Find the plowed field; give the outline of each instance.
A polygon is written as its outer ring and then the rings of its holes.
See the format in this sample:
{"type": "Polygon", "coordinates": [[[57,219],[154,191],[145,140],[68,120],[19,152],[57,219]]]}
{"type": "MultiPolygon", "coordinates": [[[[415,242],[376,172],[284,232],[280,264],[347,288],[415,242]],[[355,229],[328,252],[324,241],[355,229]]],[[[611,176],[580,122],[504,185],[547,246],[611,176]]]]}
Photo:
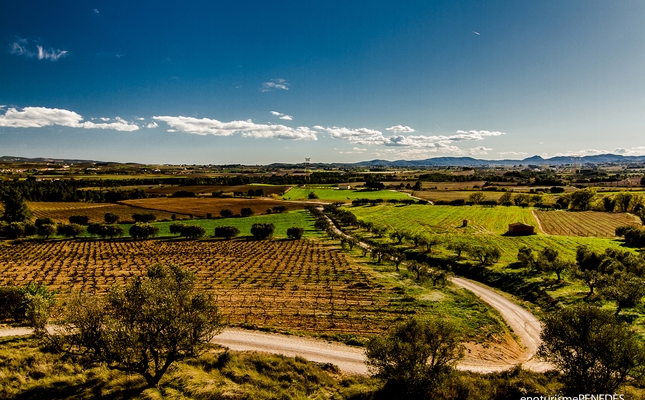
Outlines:
{"type": "Polygon", "coordinates": [[[240,214],[242,208],[248,207],[252,209],[255,214],[267,213],[267,209],[277,206],[285,206],[289,210],[303,209],[306,204],[302,203],[263,199],[229,198],[220,198],[206,197],[204,198],[151,198],[147,199],[127,200],[120,203],[127,205],[171,213],[176,213],[191,214],[201,217],[206,217],[206,213],[210,213],[214,216],[219,216],[219,212],[224,209],[231,209],[235,214],[240,214]]]}
{"type": "Polygon", "coordinates": [[[618,226],[629,225],[641,225],[640,219],[630,214],[622,213],[610,213],[589,211],[581,212],[559,211],[541,211],[535,210],[534,215],[539,219],[541,228],[545,233],[553,235],[598,237],[615,237],[615,230],[618,226]]]}
{"type": "MultiPolygon", "coordinates": [[[[59,202],[28,202],[28,207],[33,213],[35,218],[47,217],[59,222],[69,222],[69,217],[73,215],[85,215],[90,217],[90,222],[104,222],[104,215],[109,212],[119,215],[121,221],[131,221],[133,213],[147,213],[152,211],[132,206],[108,203],[59,202]]],[[[156,210],[152,212],[157,216],[157,220],[171,219],[172,213],[163,211],[156,210]]],[[[177,217],[181,219],[188,216],[183,214],[179,211],[177,217]]]]}

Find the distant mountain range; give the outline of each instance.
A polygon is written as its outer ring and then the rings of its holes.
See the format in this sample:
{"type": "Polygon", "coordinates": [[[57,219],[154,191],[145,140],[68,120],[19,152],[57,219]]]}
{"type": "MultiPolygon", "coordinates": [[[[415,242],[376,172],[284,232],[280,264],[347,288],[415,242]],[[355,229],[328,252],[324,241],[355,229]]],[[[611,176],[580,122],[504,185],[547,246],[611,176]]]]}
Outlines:
{"type": "Polygon", "coordinates": [[[520,160],[489,160],[477,159],[469,157],[440,157],[421,160],[399,160],[395,161],[379,160],[366,161],[355,163],[355,165],[362,166],[399,166],[403,167],[440,166],[503,166],[526,165],[552,165],[581,164],[600,164],[615,163],[619,164],[632,163],[645,163],[645,156],[626,156],[611,154],[603,154],[576,158],[569,156],[563,156],[548,158],[543,158],[539,156],[534,156],[520,160]]]}
{"type": "MultiPolygon", "coordinates": [[[[543,158],[537,155],[520,160],[491,160],[477,159],[470,157],[439,157],[420,160],[399,160],[395,161],[379,160],[364,161],[353,163],[311,163],[311,166],[327,166],[332,165],[336,166],[357,167],[446,167],[450,166],[467,167],[534,165],[554,165],[552,166],[571,164],[605,164],[612,163],[616,164],[645,163],[645,156],[627,156],[611,154],[603,154],[576,158],[569,156],[563,156],[548,158],[543,158]]],[[[33,158],[2,156],[0,162],[18,162],[22,163],[37,162],[63,164],[78,164],[107,163],[88,160],[41,158],[33,158]]],[[[291,167],[302,166],[302,163],[295,164],[281,163],[273,163],[268,167],[291,167]]]]}

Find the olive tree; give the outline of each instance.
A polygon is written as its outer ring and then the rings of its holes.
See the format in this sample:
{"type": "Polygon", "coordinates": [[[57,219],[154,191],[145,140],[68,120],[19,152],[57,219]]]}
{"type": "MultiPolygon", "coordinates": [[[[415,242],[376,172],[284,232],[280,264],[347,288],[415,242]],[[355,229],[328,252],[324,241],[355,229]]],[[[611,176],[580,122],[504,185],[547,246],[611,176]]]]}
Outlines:
{"type": "Polygon", "coordinates": [[[58,328],[57,332],[49,336],[50,341],[60,350],[72,355],[83,356],[106,364],[108,368],[128,372],[137,373],[144,377],[149,387],[155,387],[173,362],[196,356],[202,352],[210,341],[223,328],[222,320],[217,307],[209,296],[195,288],[195,274],[180,267],[155,265],[149,268],[146,276],[137,277],[124,286],[114,285],[105,297],[80,295],[71,300],[66,317],[66,324],[58,328]]]}
{"type": "Polygon", "coordinates": [[[463,357],[464,351],[460,335],[455,327],[447,321],[442,319],[422,320],[414,318],[398,325],[386,336],[372,338],[366,348],[366,355],[368,368],[373,375],[385,380],[401,394],[411,398],[418,398],[432,392],[454,369],[455,364],[463,357]]]}
{"type": "Polygon", "coordinates": [[[541,335],[542,343],[539,349],[539,356],[556,365],[561,372],[567,394],[592,393],[612,393],[631,376],[640,376],[645,365],[645,350],[636,333],[625,323],[620,321],[609,311],[585,304],[567,308],[548,314],[544,320],[544,328],[541,335]]]}

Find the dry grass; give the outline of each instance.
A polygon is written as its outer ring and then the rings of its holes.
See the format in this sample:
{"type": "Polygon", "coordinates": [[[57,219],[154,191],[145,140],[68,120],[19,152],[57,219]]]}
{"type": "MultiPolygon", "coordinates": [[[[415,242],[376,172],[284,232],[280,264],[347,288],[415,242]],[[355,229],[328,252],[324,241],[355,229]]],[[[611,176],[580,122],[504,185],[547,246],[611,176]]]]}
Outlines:
{"type": "Polygon", "coordinates": [[[128,200],[120,202],[122,204],[151,210],[162,211],[169,213],[176,213],[191,214],[201,217],[206,217],[206,213],[210,213],[214,216],[219,216],[220,211],[224,209],[229,209],[238,215],[241,211],[241,208],[251,208],[255,214],[267,213],[267,209],[277,206],[285,206],[289,210],[303,209],[306,204],[295,202],[288,202],[279,200],[238,198],[221,198],[205,197],[203,198],[152,198],[146,199],[128,200]]]}

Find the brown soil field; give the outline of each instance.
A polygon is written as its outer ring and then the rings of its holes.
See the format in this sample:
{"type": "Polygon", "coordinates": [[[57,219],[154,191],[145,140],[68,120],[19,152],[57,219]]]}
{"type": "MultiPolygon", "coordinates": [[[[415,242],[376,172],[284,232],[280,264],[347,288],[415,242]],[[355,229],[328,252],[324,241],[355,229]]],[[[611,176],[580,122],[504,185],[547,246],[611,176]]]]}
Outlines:
{"type": "Polygon", "coordinates": [[[206,195],[221,191],[225,193],[236,192],[242,192],[246,193],[250,190],[255,190],[262,189],[266,195],[274,194],[278,195],[286,191],[290,186],[271,186],[249,185],[224,186],[218,185],[194,185],[192,186],[173,186],[151,187],[146,188],[145,190],[148,194],[165,195],[171,195],[176,192],[182,190],[193,192],[197,194],[206,195]]]}
{"type": "Polygon", "coordinates": [[[214,296],[225,318],[233,325],[246,324],[300,331],[366,334],[381,333],[398,318],[413,312],[399,291],[380,283],[368,267],[350,260],[338,248],[321,241],[304,240],[296,241],[252,241],[242,240],[220,241],[70,241],[69,240],[0,245],[0,285],[12,284],[23,285],[31,281],[40,282],[60,291],[61,304],[71,292],[103,293],[113,284],[122,284],[132,277],[142,274],[148,266],[156,263],[181,265],[196,272],[199,285],[214,296]]]}
{"type": "MultiPolygon", "coordinates": [[[[107,203],[60,202],[27,202],[28,207],[33,213],[35,218],[50,218],[58,222],[68,223],[71,215],[85,215],[90,217],[90,222],[104,222],[104,215],[109,212],[119,215],[120,222],[131,221],[133,213],[147,213],[152,212],[157,216],[157,220],[170,220],[172,213],[163,211],[154,211],[126,205],[107,203]]],[[[183,214],[179,210],[176,214],[177,219],[183,219],[188,218],[188,214],[183,214]]]]}
{"type": "Polygon", "coordinates": [[[543,231],[548,234],[554,235],[577,236],[600,237],[615,237],[615,230],[618,226],[629,225],[642,225],[640,219],[631,214],[623,213],[613,213],[589,211],[580,212],[564,211],[544,211],[534,210],[533,213],[538,220],[543,231]]]}
{"type": "Polygon", "coordinates": [[[414,191],[413,196],[427,200],[433,201],[433,202],[441,200],[446,201],[450,201],[460,199],[468,200],[468,197],[473,193],[483,193],[486,200],[498,200],[504,192],[498,191],[481,191],[477,190],[473,191],[465,190],[425,190],[421,191],[414,191]]]}
{"type": "Polygon", "coordinates": [[[267,212],[267,209],[277,206],[285,206],[289,210],[303,209],[307,204],[299,202],[292,202],[259,198],[223,198],[203,197],[201,198],[155,198],[131,200],[122,201],[121,204],[153,210],[164,211],[170,213],[178,213],[191,214],[201,217],[206,217],[206,213],[210,213],[214,216],[219,216],[220,211],[224,209],[229,209],[238,214],[241,212],[241,208],[247,207],[253,209],[255,214],[262,214],[267,212]]]}

